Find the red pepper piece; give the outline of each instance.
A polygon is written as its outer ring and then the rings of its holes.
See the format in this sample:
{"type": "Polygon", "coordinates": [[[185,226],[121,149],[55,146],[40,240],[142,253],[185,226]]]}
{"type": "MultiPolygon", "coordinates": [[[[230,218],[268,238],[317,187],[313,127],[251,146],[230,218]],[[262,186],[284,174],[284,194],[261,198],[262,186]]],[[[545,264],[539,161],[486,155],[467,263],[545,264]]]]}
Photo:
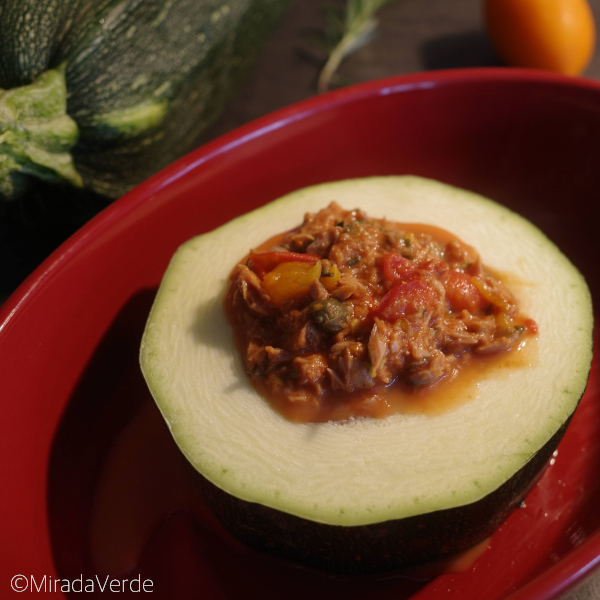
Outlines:
{"type": "Polygon", "coordinates": [[[538,333],[539,331],[537,323],[533,319],[529,318],[527,318],[524,323],[524,326],[527,332],[534,335],[538,333]]]}

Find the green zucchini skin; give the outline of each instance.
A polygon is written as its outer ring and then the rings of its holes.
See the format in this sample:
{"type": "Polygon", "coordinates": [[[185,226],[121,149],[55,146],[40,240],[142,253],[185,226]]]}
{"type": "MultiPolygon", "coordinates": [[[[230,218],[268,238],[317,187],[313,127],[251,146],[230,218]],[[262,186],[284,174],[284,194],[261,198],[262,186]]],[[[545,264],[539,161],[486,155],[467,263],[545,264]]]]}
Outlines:
{"type": "Polygon", "coordinates": [[[35,78],[48,68],[53,61],[53,56],[60,42],[61,33],[68,28],[70,15],[80,12],[85,0],[3,0],[0,15],[0,87],[7,89],[18,87],[32,83],[35,78]]]}
{"type": "Polygon", "coordinates": [[[198,474],[204,496],[211,509],[226,530],[249,547],[287,560],[320,570],[341,575],[365,575],[396,572],[430,564],[443,568],[443,561],[466,551],[489,538],[503,522],[520,504],[542,475],[570,423],[570,417],[541,449],[516,473],[494,492],[471,504],[395,520],[351,527],[331,525],[305,519],[256,503],[247,502],[225,492],[198,474]]]}
{"type": "Polygon", "coordinates": [[[79,127],[79,138],[72,151],[75,166],[86,188],[110,198],[118,197],[193,148],[200,134],[217,118],[238,82],[256,57],[266,36],[284,11],[289,0],[107,0],[97,2],[78,0],[58,0],[42,3],[31,0],[6,0],[0,15],[0,87],[7,89],[28,84],[46,70],[64,66],[67,92],[67,113],[79,127]]]}

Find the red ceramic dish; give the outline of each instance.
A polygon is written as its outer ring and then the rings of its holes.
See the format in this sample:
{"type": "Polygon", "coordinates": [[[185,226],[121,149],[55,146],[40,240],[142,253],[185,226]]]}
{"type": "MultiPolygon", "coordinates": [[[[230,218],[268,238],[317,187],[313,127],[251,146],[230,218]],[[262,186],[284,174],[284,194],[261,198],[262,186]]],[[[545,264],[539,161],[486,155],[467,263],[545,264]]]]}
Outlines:
{"type": "Polygon", "coordinates": [[[598,363],[595,359],[588,389],[554,460],[522,508],[513,513],[474,561],[430,581],[404,577],[352,579],[329,577],[251,553],[223,536],[202,505],[186,467],[163,427],[139,373],[137,359],[140,337],[153,296],[172,253],[181,242],[301,186],[348,177],[407,173],[431,177],[487,195],[513,208],[540,226],[582,270],[597,302],[600,292],[598,228],[600,176],[600,85],[590,81],[516,70],[466,70],[424,74],[372,82],[312,99],[254,122],[197,150],[112,205],[64,244],[19,288],[0,310],[0,371],[3,433],[0,437],[1,495],[0,596],[12,598],[11,586],[43,586],[60,597],[92,584],[99,598],[106,574],[125,587],[124,579],[151,581],[155,598],[274,598],[488,598],[555,598],[600,563],[600,481],[600,419],[598,363]]]}

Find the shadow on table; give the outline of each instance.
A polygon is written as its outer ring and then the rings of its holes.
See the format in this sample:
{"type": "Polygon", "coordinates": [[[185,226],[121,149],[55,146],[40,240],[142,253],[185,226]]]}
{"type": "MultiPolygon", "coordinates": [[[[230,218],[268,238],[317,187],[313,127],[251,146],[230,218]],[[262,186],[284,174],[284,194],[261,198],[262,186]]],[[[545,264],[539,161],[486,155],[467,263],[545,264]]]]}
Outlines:
{"type": "Polygon", "coordinates": [[[455,68],[484,67],[493,67],[502,66],[502,62],[491,45],[484,31],[474,30],[464,33],[440,36],[426,41],[420,46],[419,51],[424,67],[428,70],[435,70],[455,68]]]}

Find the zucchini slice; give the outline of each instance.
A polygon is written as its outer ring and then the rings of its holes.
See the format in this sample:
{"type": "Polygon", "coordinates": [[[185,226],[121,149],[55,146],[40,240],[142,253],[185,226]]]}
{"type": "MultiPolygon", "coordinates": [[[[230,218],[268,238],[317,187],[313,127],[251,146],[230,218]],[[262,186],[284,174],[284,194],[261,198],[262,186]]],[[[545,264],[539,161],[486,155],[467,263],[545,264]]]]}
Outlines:
{"type": "Polygon", "coordinates": [[[161,283],[141,344],[141,367],[151,392],[179,448],[199,474],[209,500],[227,528],[246,543],[296,561],[337,572],[360,573],[391,570],[436,559],[461,551],[487,538],[530,489],[554,451],[585,389],[591,363],[593,319],[589,289],[580,273],[542,232],[517,214],[483,197],[433,181],[411,176],[391,176],[341,181],[302,189],[191,240],[178,249],[161,283]],[[316,212],[334,200],[346,209],[362,208],[372,217],[435,225],[451,232],[480,252],[483,263],[495,270],[510,273],[510,288],[520,301],[522,311],[538,323],[536,355],[526,365],[500,370],[486,370],[472,399],[440,414],[396,414],[383,419],[363,419],[315,424],[293,424],[274,411],[249,383],[222,308],[231,268],[250,250],[275,234],[300,224],[305,212],[316,212]]]}

